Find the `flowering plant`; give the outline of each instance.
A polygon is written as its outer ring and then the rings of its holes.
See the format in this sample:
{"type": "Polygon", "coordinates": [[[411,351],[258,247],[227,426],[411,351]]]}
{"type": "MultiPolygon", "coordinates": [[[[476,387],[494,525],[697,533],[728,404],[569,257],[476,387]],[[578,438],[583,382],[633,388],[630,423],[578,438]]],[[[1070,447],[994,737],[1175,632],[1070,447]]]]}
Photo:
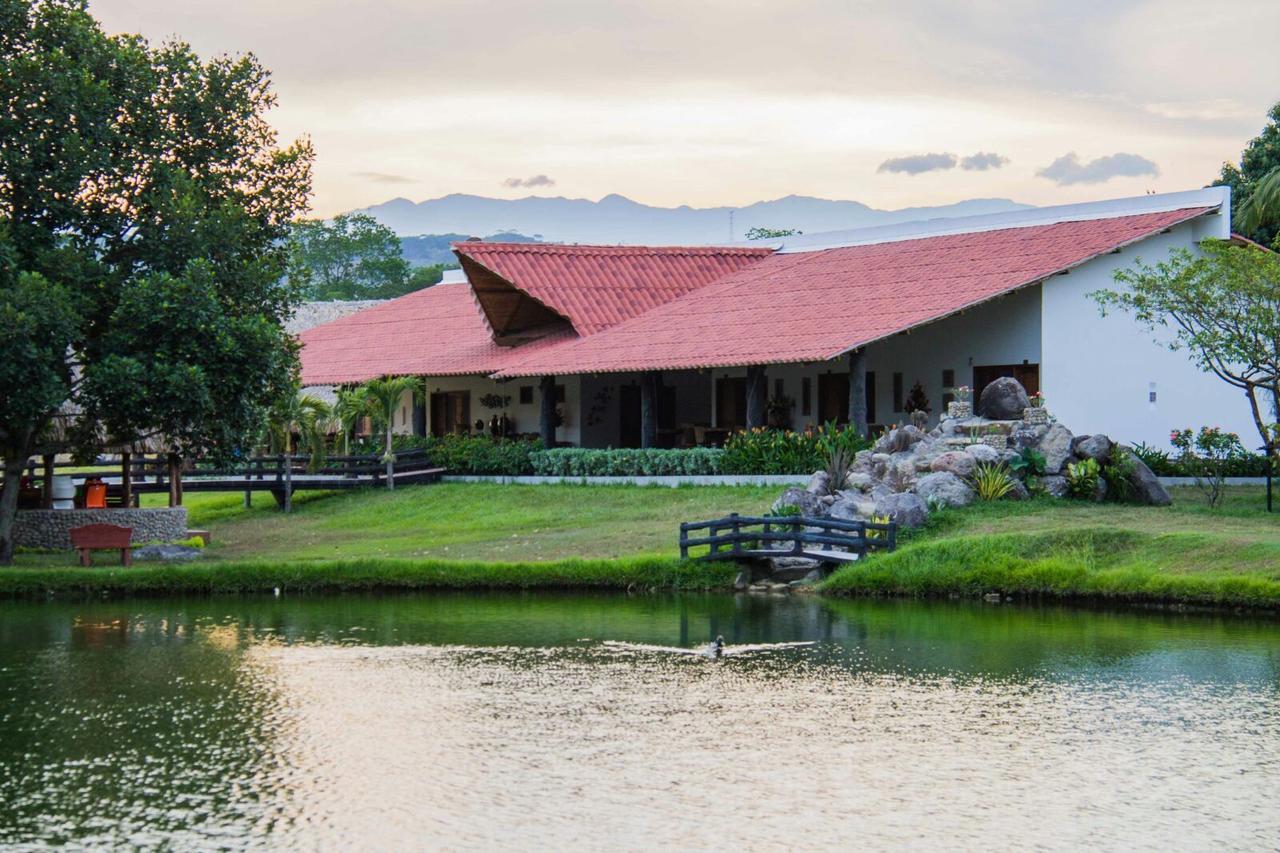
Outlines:
{"type": "Polygon", "coordinates": [[[1225,431],[1218,427],[1201,427],[1196,433],[1189,429],[1173,430],[1170,435],[1170,443],[1177,449],[1180,464],[1195,477],[1195,483],[1205,494],[1210,506],[1215,506],[1221,499],[1224,482],[1232,464],[1246,454],[1237,434],[1225,431]]]}
{"type": "Polygon", "coordinates": [[[968,386],[959,386],[952,389],[953,395],[956,401],[965,402],[971,398],[972,394],[972,389],[968,386]]]}
{"type": "Polygon", "coordinates": [[[1043,408],[1046,397],[1042,392],[1037,392],[1029,397],[1030,406],[1034,408],[1043,408]]]}

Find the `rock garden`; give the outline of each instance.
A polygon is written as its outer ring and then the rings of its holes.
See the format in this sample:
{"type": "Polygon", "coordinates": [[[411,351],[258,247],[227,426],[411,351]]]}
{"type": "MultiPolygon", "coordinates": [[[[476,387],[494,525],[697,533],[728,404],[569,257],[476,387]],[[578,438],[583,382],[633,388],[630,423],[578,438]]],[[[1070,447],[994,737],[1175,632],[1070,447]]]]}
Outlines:
{"type": "Polygon", "coordinates": [[[1019,382],[1006,377],[988,385],[978,402],[976,415],[968,399],[954,401],[937,427],[927,431],[917,422],[886,431],[869,450],[860,451],[850,459],[834,453],[825,469],[814,472],[806,488],[788,488],[773,504],[774,513],[854,520],[890,520],[902,527],[919,527],[939,508],[965,506],[976,500],[1025,500],[1035,495],[1101,501],[1108,499],[1153,505],[1168,505],[1171,498],[1150,469],[1127,447],[1104,435],[1075,435],[1044,408],[1042,397],[1030,397],[1019,382]]]}

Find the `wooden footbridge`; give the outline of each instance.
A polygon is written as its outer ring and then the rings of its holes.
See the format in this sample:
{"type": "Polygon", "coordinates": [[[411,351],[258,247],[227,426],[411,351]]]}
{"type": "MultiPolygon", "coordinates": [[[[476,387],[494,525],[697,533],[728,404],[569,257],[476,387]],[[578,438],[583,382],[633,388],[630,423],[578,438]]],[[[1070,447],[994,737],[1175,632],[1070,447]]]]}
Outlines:
{"type": "Polygon", "coordinates": [[[705,560],[743,560],[788,557],[798,557],[833,563],[853,562],[876,550],[893,551],[896,547],[897,525],[801,516],[776,516],[754,517],[735,515],[711,521],[682,523],[680,529],[680,554],[683,559],[689,559],[691,548],[708,547],[708,552],[694,557],[705,560]],[[693,536],[689,534],[706,530],[705,535],[693,536]]]}

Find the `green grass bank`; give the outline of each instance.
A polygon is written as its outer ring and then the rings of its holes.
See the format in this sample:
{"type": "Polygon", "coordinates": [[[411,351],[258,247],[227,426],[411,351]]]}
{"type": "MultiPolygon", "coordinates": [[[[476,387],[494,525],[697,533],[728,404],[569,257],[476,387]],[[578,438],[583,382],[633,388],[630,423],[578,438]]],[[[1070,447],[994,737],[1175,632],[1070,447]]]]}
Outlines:
{"type": "Polygon", "coordinates": [[[271,593],[278,589],[281,594],[385,590],[466,589],[565,589],[700,590],[729,588],[738,570],[733,565],[684,562],[672,558],[644,557],[526,562],[491,562],[399,559],[375,557],[326,561],[273,562],[265,561],[232,561],[186,564],[138,565],[129,569],[118,567],[20,567],[0,570],[0,597],[29,598],[102,596],[145,596],[271,593]]]}

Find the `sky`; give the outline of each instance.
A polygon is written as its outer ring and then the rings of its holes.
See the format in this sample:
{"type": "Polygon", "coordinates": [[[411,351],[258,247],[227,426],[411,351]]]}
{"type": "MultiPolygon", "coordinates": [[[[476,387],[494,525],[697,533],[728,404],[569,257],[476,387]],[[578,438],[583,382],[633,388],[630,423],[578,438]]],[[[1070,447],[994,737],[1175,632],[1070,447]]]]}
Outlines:
{"type": "Polygon", "coordinates": [[[1274,50],[1280,3],[1092,0],[983,0],[883,3],[842,0],[328,0],[91,0],[90,9],[109,32],[137,32],[157,42],[179,36],[204,54],[253,52],[273,73],[280,103],[270,117],[284,140],[307,136],[316,148],[314,214],[326,216],[401,196],[416,201],[458,192],[505,198],[541,195],[596,199],[612,192],[662,207],[740,205],[792,194],[855,200],[886,209],[996,196],[1041,205],[1189,189],[1207,184],[1260,128],[1280,94],[1280,51],[1274,50]]]}

